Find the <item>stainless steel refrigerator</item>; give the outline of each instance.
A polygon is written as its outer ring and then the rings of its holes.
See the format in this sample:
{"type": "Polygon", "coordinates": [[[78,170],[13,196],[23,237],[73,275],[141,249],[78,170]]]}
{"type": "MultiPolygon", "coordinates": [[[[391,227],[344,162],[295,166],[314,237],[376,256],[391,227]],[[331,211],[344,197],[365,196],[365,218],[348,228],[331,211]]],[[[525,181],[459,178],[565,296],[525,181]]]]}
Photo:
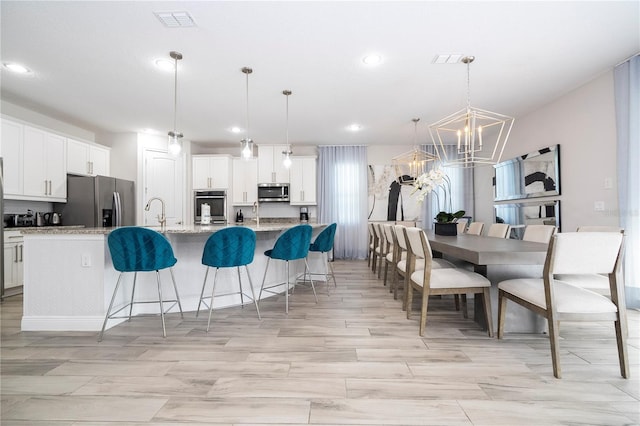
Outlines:
{"type": "Polygon", "coordinates": [[[87,227],[98,227],[131,226],[135,225],[135,187],[134,182],[126,180],[103,176],[92,177],[88,176],[67,175],[67,202],[62,209],[62,224],[67,225],[83,225],[87,227]]]}

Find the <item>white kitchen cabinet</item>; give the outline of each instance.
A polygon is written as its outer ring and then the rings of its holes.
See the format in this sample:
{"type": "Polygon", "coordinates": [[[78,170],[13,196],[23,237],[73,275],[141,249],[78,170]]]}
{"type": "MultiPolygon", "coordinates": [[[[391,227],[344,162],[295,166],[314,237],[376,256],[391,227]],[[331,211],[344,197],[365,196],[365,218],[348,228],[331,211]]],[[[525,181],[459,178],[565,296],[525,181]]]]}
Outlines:
{"type": "Polygon", "coordinates": [[[258,160],[254,158],[249,159],[239,158],[234,158],[232,162],[232,205],[237,206],[252,206],[257,200],[258,166],[258,160]]]}
{"type": "Polygon", "coordinates": [[[201,156],[192,156],[192,170],[193,180],[192,184],[194,190],[205,189],[229,189],[230,162],[230,156],[211,156],[207,155],[201,156]]]}
{"type": "Polygon", "coordinates": [[[94,175],[110,176],[110,151],[108,147],[103,147],[72,139],[67,139],[67,173],[96,176],[94,175]]]}
{"type": "Polygon", "coordinates": [[[290,172],[290,205],[317,205],[316,184],[316,157],[301,157],[291,157],[292,161],[290,172]]]}
{"type": "Polygon", "coordinates": [[[23,147],[24,151],[23,164],[23,194],[28,197],[50,201],[66,202],[66,171],[65,138],[61,136],[36,128],[24,125],[24,134],[23,147]]]}
{"type": "Polygon", "coordinates": [[[1,151],[3,159],[4,185],[4,196],[23,195],[23,190],[22,163],[23,163],[23,143],[24,125],[6,119],[2,119],[1,137],[0,141],[2,145],[1,151]]]}
{"type": "Polygon", "coordinates": [[[288,150],[288,145],[258,145],[258,183],[289,183],[290,181],[289,170],[283,164],[283,152],[288,150]]]}
{"type": "Polygon", "coordinates": [[[22,286],[24,281],[23,276],[24,278],[24,249],[23,238],[19,231],[5,231],[4,256],[4,286],[5,290],[14,287],[22,286]]]}

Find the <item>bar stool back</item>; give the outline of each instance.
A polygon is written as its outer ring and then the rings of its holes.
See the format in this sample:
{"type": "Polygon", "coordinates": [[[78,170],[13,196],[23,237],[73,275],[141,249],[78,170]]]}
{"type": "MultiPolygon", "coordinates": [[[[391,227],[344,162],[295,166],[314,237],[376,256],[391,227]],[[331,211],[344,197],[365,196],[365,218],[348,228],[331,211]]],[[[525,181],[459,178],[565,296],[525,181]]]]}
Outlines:
{"type": "Polygon", "coordinates": [[[212,234],[207,240],[204,247],[202,258],[202,264],[207,266],[204,279],[196,316],[197,317],[202,303],[207,304],[205,299],[209,299],[209,314],[207,326],[207,331],[209,331],[214,302],[217,272],[221,268],[235,267],[237,271],[239,287],[237,292],[221,294],[218,296],[224,296],[239,293],[242,307],[244,304],[244,295],[253,301],[260,320],[259,309],[255,295],[251,278],[247,265],[253,262],[256,243],[256,235],[254,231],[248,228],[241,227],[223,228],[212,234]],[[210,267],[215,267],[211,296],[204,296],[204,292],[210,267]],[[251,296],[244,294],[242,285],[240,266],[244,266],[249,282],[249,287],[251,291],[251,296]]]}
{"type": "Polygon", "coordinates": [[[329,288],[329,276],[334,280],[334,287],[337,287],[333,268],[328,259],[328,252],[333,249],[334,240],[337,227],[337,223],[333,223],[328,226],[319,233],[314,241],[309,248],[309,252],[317,252],[322,254],[325,266],[325,272],[321,273],[308,271],[305,275],[305,281],[307,274],[310,278],[315,275],[324,275],[325,281],[327,284],[327,293],[329,288]]]}
{"type": "Polygon", "coordinates": [[[166,337],[165,314],[177,304],[183,318],[181,305],[172,268],[177,262],[170,243],[163,235],[151,229],[139,227],[122,227],[114,230],[108,236],[107,241],[114,268],[120,272],[98,340],[102,341],[105,328],[109,319],[126,318],[130,320],[134,304],[147,303],[159,303],[163,332],[163,337],[166,337]],[[135,287],[138,272],[149,272],[155,270],[158,293],[158,302],[150,302],[146,301],[134,302],[135,287]],[[122,275],[127,272],[134,272],[133,285],[130,302],[113,312],[112,311],[116,296],[121,283],[122,275]],[[176,298],[172,300],[163,300],[159,270],[169,268],[176,298]],[[129,306],[129,315],[124,317],[115,315],[129,306]],[[164,303],[173,303],[165,312],[164,303]]]}

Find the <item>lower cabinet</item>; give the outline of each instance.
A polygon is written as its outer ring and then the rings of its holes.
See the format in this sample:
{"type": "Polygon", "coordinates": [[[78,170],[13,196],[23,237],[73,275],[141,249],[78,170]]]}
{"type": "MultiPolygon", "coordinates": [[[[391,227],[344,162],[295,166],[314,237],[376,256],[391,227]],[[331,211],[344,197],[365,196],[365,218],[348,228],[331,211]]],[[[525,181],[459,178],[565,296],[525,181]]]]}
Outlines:
{"type": "Polygon", "coordinates": [[[4,286],[5,290],[15,287],[22,286],[24,281],[24,249],[23,238],[19,231],[5,231],[4,256],[4,286]]]}

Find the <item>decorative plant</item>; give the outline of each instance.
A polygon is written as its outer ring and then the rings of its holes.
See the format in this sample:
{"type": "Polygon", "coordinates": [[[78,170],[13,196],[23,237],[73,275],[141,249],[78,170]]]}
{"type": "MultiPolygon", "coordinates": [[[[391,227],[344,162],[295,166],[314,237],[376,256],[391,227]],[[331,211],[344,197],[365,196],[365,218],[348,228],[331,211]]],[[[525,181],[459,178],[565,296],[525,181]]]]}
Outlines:
{"type": "Polygon", "coordinates": [[[439,209],[440,207],[440,198],[438,189],[442,187],[443,201],[443,205],[440,212],[435,217],[436,222],[441,223],[454,223],[466,213],[463,209],[456,212],[452,212],[451,188],[451,182],[448,176],[443,172],[441,168],[437,168],[419,175],[416,179],[413,185],[414,189],[411,194],[417,193],[417,202],[422,203],[428,194],[433,193],[436,198],[439,209]]]}

